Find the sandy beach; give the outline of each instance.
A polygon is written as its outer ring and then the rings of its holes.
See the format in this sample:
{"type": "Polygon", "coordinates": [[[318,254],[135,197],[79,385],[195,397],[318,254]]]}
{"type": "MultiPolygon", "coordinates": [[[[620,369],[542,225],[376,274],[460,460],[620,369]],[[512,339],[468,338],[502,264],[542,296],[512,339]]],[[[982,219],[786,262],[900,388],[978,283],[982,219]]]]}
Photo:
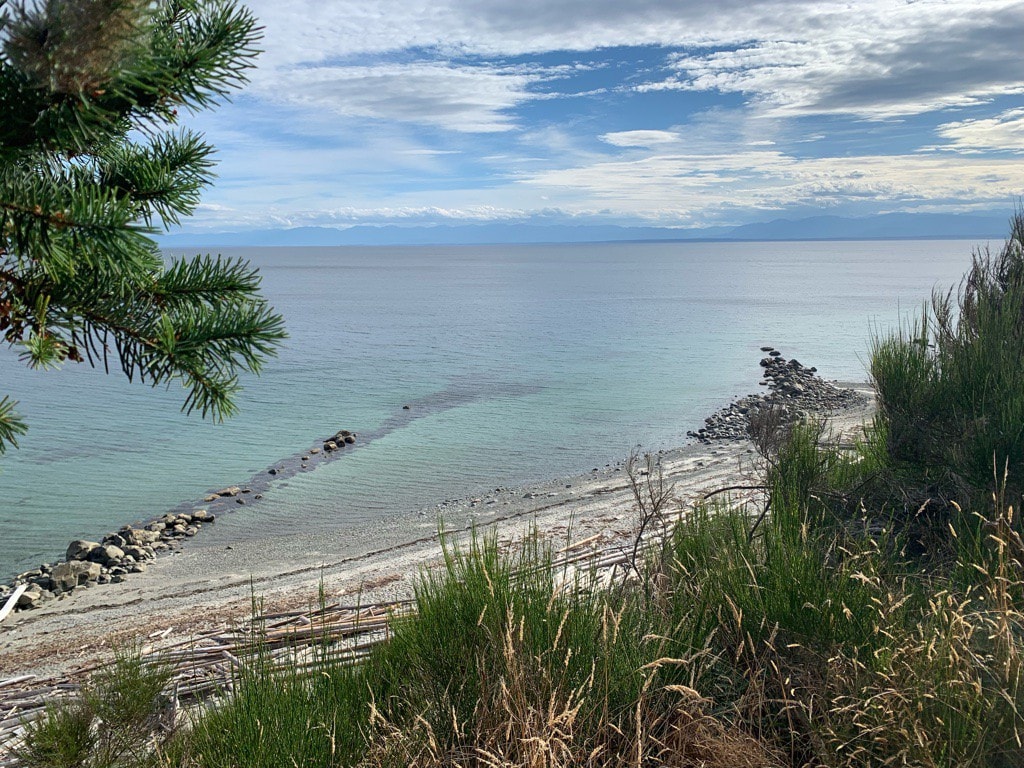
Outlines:
{"type": "MultiPolygon", "coordinates": [[[[440,525],[451,535],[464,537],[473,527],[495,533],[503,541],[537,530],[561,546],[588,539],[606,550],[625,545],[634,529],[637,513],[624,466],[628,448],[624,447],[623,460],[615,465],[529,487],[508,489],[404,514],[380,524],[323,534],[279,535],[228,542],[214,524],[172,554],[154,560],[145,573],[132,575],[125,583],[93,586],[33,610],[12,614],[0,626],[0,679],[23,675],[68,676],[81,667],[106,657],[115,646],[136,642],[171,643],[251,617],[254,597],[267,612],[314,606],[322,589],[327,602],[378,602],[408,597],[420,569],[438,561],[441,553],[440,525]]],[[[655,455],[667,483],[673,485],[672,513],[683,512],[711,490],[756,482],[757,455],[748,439],[691,444],[655,455]]],[[[831,420],[832,432],[849,434],[870,418],[872,406],[868,403],[839,411],[831,420]]],[[[842,384],[870,397],[868,384],[842,384]]],[[[753,492],[735,491],[734,499],[753,492]]]]}

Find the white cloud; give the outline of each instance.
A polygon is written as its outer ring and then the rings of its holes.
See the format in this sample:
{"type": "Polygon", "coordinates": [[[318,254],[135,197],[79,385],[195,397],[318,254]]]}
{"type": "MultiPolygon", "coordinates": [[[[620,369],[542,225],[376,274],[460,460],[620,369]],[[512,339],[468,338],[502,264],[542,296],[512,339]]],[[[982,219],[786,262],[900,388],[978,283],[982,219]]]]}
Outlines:
{"type": "Polygon", "coordinates": [[[967,120],[942,124],[935,131],[949,143],[934,148],[972,152],[991,151],[1007,151],[1017,153],[1024,153],[1024,108],[1008,110],[992,118],[967,120]]]}
{"type": "Polygon", "coordinates": [[[803,208],[845,210],[852,204],[861,212],[907,210],[952,210],[1004,208],[1020,195],[1024,158],[997,159],[949,154],[902,156],[873,155],[815,158],[798,158],[776,150],[749,148],[730,152],[648,152],[636,158],[583,162],[568,168],[520,174],[516,179],[497,180],[486,188],[417,189],[400,192],[369,187],[327,189],[283,174],[267,180],[279,199],[269,204],[259,194],[205,205],[191,228],[220,229],[307,225],[346,226],[361,223],[399,223],[418,224],[465,221],[578,220],[682,226],[712,223],[744,223],[753,211],[783,212],[803,208]]]}
{"type": "Polygon", "coordinates": [[[536,74],[522,74],[484,66],[457,67],[441,63],[417,62],[410,64],[386,64],[375,66],[327,66],[312,68],[296,68],[279,72],[272,93],[264,86],[260,94],[351,117],[429,124],[457,132],[496,132],[508,130],[514,125],[507,111],[532,97],[527,88],[543,76],[536,74]]]}
{"type": "Polygon", "coordinates": [[[623,147],[649,147],[678,142],[680,138],[678,134],[674,132],[658,130],[632,130],[607,133],[599,137],[603,141],[614,146],[623,147]]]}
{"type": "Polygon", "coordinates": [[[1024,177],[1024,158],[1010,161],[969,157],[924,155],[906,156],[869,155],[802,159],[776,151],[755,149],[724,154],[660,153],[637,159],[605,161],[589,165],[538,173],[520,182],[554,199],[575,199],[592,208],[599,204],[623,215],[666,221],[684,221],[694,215],[738,205],[748,208],[780,210],[792,206],[824,207],[858,200],[891,207],[916,206],[930,201],[953,200],[987,201],[1001,206],[1020,194],[1020,179],[1024,177]]]}
{"type": "Polygon", "coordinates": [[[594,216],[683,225],[719,211],[838,205],[844,201],[873,201],[877,210],[945,204],[1005,206],[1020,194],[1024,158],[985,159],[990,150],[1022,151],[1024,109],[943,124],[937,134],[953,152],[890,157],[865,149],[873,139],[858,121],[841,123],[844,145],[860,155],[805,159],[787,153],[798,141],[821,142],[812,149],[826,151],[840,121],[791,120],[795,116],[822,114],[882,119],[985,102],[1001,95],[1024,93],[1019,50],[1024,31],[1024,0],[843,0],[632,0],[248,0],[266,28],[265,49],[244,111],[226,111],[214,143],[224,148],[222,176],[203,215],[219,221],[344,222],[529,216],[550,208],[561,216],[594,216]],[[615,86],[644,79],[638,90],[702,91],[702,109],[721,92],[735,96],[698,117],[686,114],[698,100],[677,94],[678,114],[661,104],[661,113],[629,112],[629,99],[642,99],[615,86]],[[564,81],[601,97],[575,111],[547,100],[566,97],[552,83],[600,66],[610,74],[564,81]],[[631,51],[589,53],[618,46],[660,46],[642,51],[643,71],[630,66],[631,51]],[[549,59],[511,59],[554,52],[549,59]]]}
{"type": "MultiPolygon", "coordinates": [[[[836,113],[888,117],[976,103],[1001,95],[1024,92],[1024,73],[1019,64],[1019,42],[1024,31],[1024,4],[1019,0],[921,0],[911,3],[864,0],[855,3],[813,0],[726,0],[712,4],[701,0],[515,0],[376,0],[273,0],[255,0],[251,4],[266,26],[266,52],[257,82],[262,90],[280,89],[282,72],[289,77],[288,99],[302,93],[305,82],[316,86],[318,68],[363,67],[365,58],[414,49],[448,72],[429,71],[420,64],[402,65],[423,89],[407,88],[429,115],[432,94],[441,94],[437,110],[450,109],[462,65],[451,63],[464,55],[498,57],[558,51],[586,51],[614,46],[654,45],[689,50],[674,59],[677,75],[641,87],[665,89],[712,90],[744,94],[755,102],[783,114],[836,113]]],[[[525,99],[522,82],[499,85],[484,74],[478,80],[486,93],[483,104],[467,110],[470,121],[493,131],[509,125],[503,111],[525,99]]],[[[358,109],[389,116],[393,112],[350,84],[330,94],[329,102],[343,109],[342,99],[352,98],[358,109]]],[[[497,80],[531,75],[493,72],[497,80]]],[[[415,110],[398,110],[396,119],[411,119],[415,110]]],[[[447,126],[455,124],[439,116],[434,122],[447,126]]]]}
{"type": "Polygon", "coordinates": [[[885,118],[981,103],[997,96],[1024,92],[1024,72],[1019,65],[1019,39],[1024,30],[1024,4],[1017,1],[966,2],[955,0],[898,4],[856,3],[843,8],[822,3],[814,13],[802,8],[790,33],[763,32],[746,41],[739,41],[736,49],[683,54],[673,57],[679,75],[640,88],[744,93],[758,104],[778,114],[843,113],[875,118],[885,118]]]}

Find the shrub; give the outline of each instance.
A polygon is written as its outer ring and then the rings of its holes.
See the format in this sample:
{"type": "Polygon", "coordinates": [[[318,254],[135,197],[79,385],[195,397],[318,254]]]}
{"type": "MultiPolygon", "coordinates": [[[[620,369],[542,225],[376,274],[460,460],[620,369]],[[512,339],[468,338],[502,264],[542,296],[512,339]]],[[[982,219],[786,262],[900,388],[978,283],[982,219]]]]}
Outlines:
{"type": "Polygon", "coordinates": [[[958,500],[963,506],[983,504],[1005,466],[1014,484],[1010,491],[1019,497],[1024,481],[1024,247],[1024,210],[1012,217],[1010,235],[998,254],[977,251],[958,292],[936,293],[919,321],[891,336],[874,340],[870,370],[878,395],[879,419],[893,471],[908,485],[917,486],[910,505],[932,499],[948,510],[948,500],[958,500]]]}

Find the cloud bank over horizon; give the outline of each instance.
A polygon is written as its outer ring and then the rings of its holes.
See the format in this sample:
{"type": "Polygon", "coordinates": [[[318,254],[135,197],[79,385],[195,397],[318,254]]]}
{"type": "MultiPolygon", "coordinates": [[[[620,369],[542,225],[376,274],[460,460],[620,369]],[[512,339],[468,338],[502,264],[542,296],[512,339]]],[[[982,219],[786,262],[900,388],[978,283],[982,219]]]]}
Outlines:
{"type": "Polygon", "coordinates": [[[1024,70],[1019,63],[1019,41],[1024,33],[1024,2],[947,0],[833,2],[642,0],[629,4],[604,0],[441,0],[429,3],[394,0],[253,0],[249,5],[265,26],[262,56],[249,88],[232,103],[192,120],[219,149],[219,181],[187,228],[195,231],[297,226],[476,221],[578,222],[685,227],[728,224],[824,213],[859,216],[878,213],[1006,211],[1024,191],[1024,70]]]}

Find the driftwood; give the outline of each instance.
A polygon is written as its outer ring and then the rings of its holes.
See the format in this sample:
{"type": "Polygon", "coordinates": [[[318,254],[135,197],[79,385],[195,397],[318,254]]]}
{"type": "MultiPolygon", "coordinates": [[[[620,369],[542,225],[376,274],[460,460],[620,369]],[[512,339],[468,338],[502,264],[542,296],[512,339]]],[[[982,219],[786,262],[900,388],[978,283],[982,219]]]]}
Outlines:
{"type": "Polygon", "coordinates": [[[8,599],[0,610],[0,622],[2,622],[13,610],[22,594],[27,590],[28,586],[26,583],[18,586],[8,599]]]}
{"type": "MultiPolygon", "coordinates": [[[[238,627],[225,627],[158,648],[147,646],[140,651],[144,663],[170,664],[173,671],[169,687],[174,691],[180,706],[186,707],[204,702],[212,696],[232,689],[236,678],[256,651],[273,664],[289,664],[301,670],[312,664],[302,660],[301,652],[316,647],[338,663],[355,663],[373,647],[389,638],[389,621],[412,612],[409,600],[363,606],[337,605],[309,610],[262,615],[238,627]]],[[[34,675],[23,675],[0,681],[0,767],[18,765],[9,751],[17,745],[26,725],[42,715],[47,705],[77,695],[90,674],[107,667],[107,663],[81,667],[64,679],[41,679],[34,675]]],[[[165,638],[169,633],[165,630],[149,638],[165,638]]]]}
{"type": "MultiPolygon", "coordinates": [[[[140,651],[144,663],[167,664],[173,669],[170,685],[181,708],[196,706],[233,689],[236,681],[256,652],[271,663],[302,672],[319,662],[307,654],[315,648],[319,657],[342,663],[357,663],[375,647],[389,638],[392,620],[413,614],[412,600],[356,606],[339,604],[312,609],[263,614],[234,627],[225,626],[169,644],[163,643],[174,629],[170,628],[150,633],[140,651]]],[[[80,667],[62,679],[23,675],[0,681],[0,768],[12,768],[18,764],[9,751],[17,745],[27,725],[44,714],[47,704],[78,695],[90,674],[110,666],[109,662],[80,667]]],[[[551,566],[571,573],[581,563],[592,570],[613,572],[628,563],[633,536],[629,530],[591,536],[569,544],[557,552],[551,566]]],[[[667,534],[672,521],[660,518],[647,532],[647,541],[657,541],[667,534]]]]}

